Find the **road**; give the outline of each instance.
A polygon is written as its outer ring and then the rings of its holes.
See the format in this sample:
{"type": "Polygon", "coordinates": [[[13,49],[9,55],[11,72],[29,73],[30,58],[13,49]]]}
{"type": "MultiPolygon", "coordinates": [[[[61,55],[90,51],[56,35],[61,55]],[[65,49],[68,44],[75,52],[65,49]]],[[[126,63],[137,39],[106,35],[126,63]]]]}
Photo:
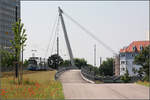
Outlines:
{"type": "Polygon", "coordinates": [[[118,83],[112,84],[94,84],[88,83],[82,79],[81,75],[80,74],[80,70],[71,70],[63,73],[59,78],[63,85],[63,88],[65,99],[148,99],[149,97],[149,88],[147,87],[136,84],[123,84],[118,83]]]}

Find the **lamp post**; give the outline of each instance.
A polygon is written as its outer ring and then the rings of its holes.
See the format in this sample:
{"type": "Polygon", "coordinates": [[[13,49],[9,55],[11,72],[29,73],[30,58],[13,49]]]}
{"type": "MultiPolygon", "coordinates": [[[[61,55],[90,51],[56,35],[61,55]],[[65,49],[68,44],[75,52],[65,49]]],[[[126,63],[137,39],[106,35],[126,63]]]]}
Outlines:
{"type": "MultiPolygon", "coordinates": [[[[17,56],[16,56],[16,61],[15,64],[16,66],[15,66],[15,76],[16,76],[16,79],[18,77],[18,59],[17,59],[17,56]]],[[[18,16],[17,16],[18,14],[17,14],[18,5],[16,5],[15,14],[16,15],[16,23],[18,21],[18,16]]],[[[15,50],[17,52],[17,49],[15,50]]],[[[17,55],[17,54],[16,55],[17,55]]]]}
{"type": "Polygon", "coordinates": [[[94,67],[96,67],[96,43],[94,46],[94,67]]]}
{"type": "Polygon", "coordinates": [[[32,52],[32,57],[35,57],[35,53],[33,52],[37,52],[37,50],[33,49],[35,50],[31,50],[33,53],[32,52]]]}

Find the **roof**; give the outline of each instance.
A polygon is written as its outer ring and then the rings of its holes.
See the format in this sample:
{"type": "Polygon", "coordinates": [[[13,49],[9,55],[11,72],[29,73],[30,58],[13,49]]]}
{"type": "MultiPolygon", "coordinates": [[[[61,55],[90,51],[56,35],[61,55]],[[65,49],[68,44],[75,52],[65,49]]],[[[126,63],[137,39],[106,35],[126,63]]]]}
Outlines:
{"type": "Polygon", "coordinates": [[[125,48],[121,49],[120,48],[120,53],[127,52],[140,52],[141,48],[140,50],[141,47],[144,48],[149,45],[150,45],[150,41],[133,41],[130,45],[125,48]]]}

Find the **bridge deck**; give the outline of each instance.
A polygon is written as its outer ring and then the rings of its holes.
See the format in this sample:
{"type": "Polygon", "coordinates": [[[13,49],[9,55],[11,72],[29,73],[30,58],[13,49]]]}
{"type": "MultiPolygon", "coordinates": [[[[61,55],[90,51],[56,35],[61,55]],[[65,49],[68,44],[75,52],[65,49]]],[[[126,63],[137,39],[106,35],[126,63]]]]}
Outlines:
{"type": "Polygon", "coordinates": [[[84,80],[83,80],[80,74],[80,70],[70,70],[65,72],[60,76],[59,80],[63,83],[88,83],[84,80]]]}
{"type": "Polygon", "coordinates": [[[80,75],[80,70],[71,70],[64,72],[60,77],[60,81],[62,82],[63,86],[63,88],[65,99],[148,99],[149,97],[149,88],[147,87],[135,84],[121,84],[117,83],[113,84],[91,84],[84,81],[80,75]]]}

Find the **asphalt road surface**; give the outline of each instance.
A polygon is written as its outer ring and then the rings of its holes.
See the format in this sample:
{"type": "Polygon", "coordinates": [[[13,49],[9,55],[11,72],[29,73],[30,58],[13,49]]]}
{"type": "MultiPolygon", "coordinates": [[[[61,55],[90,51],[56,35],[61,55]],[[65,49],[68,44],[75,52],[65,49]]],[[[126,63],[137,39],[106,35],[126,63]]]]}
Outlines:
{"type": "Polygon", "coordinates": [[[83,80],[80,74],[80,70],[71,70],[63,73],[59,78],[63,85],[63,88],[65,99],[149,99],[149,88],[147,87],[136,84],[123,84],[118,83],[110,84],[93,84],[86,82],[88,81],[83,80]]]}

